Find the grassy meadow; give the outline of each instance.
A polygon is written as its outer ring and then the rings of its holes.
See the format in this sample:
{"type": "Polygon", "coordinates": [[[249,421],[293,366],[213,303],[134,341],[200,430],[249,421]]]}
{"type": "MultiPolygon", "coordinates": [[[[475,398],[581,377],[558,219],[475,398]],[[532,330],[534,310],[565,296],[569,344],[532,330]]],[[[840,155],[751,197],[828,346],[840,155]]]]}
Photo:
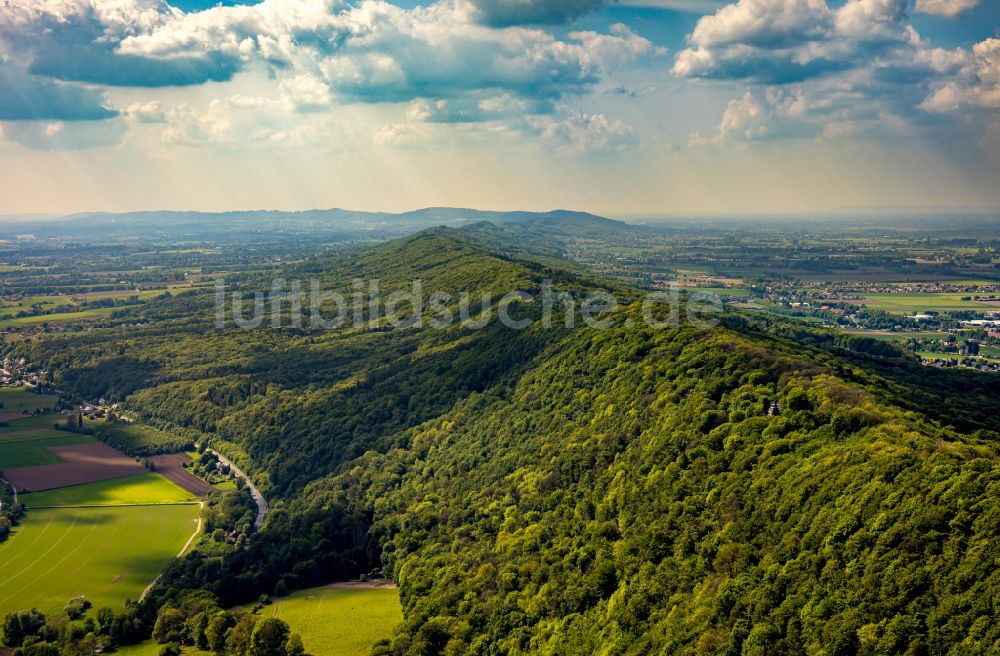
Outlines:
{"type": "MultiPolygon", "coordinates": [[[[160,653],[164,646],[151,639],[138,644],[125,646],[117,648],[113,653],[117,656],[159,656],[160,653]]],[[[181,652],[182,656],[216,656],[214,652],[204,651],[192,646],[181,646],[181,652]]]]}
{"type": "Polygon", "coordinates": [[[42,506],[75,506],[94,505],[107,506],[139,504],[197,503],[199,498],[187,492],[160,475],[150,472],[102,481],[25,494],[21,496],[21,500],[29,510],[42,506]]]}
{"type": "Polygon", "coordinates": [[[863,304],[872,309],[880,309],[888,312],[910,314],[929,311],[936,311],[943,312],[955,310],[997,310],[998,306],[987,303],[961,299],[970,294],[952,293],[927,293],[925,294],[865,294],[863,304]]]}
{"type": "Polygon", "coordinates": [[[306,652],[314,656],[366,656],[370,651],[371,645],[378,640],[391,637],[393,628],[403,620],[398,589],[387,586],[377,587],[360,585],[351,587],[330,586],[301,590],[282,598],[260,611],[263,617],[273,616],[286,620],[292,631],[301,635],[306,652]]]}
{"type": "Polygon", "coordinates": [[[0,320],[0,327],[9,327],[22,326],[45,323],[68,323],[96,319],[108,316],[118,309],[113,307],[103,307],[79,311],[60,312],[35,316],[15,317],[10,317],[0,320]]]}
{"type": "Polygon", "coordinates": [[[0,545],[0,561],[3,565],[3,578],[0,584],[0,617],[13,611],[36,607],[46,613],[58,612],[70,597],[85,595],[96,607],[107,606],[119,610],[127,599],[136,599],[173,556],[178,554],[195,530],[199,509],[197,505],[155,506],[103,508],[34,509],[27,513],[11,537],[0,545]]]}

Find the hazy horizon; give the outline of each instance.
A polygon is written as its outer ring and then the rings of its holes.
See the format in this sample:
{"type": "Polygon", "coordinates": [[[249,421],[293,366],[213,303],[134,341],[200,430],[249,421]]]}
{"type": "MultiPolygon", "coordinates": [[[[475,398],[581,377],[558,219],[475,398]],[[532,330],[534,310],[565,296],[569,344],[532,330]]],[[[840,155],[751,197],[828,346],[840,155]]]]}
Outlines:
{"type": "Polygon", "coordinates": [[[977,0],[589,0],[585,2],[494,0],[265,0],[257,4],[192,0],[48,0],[0,5],[0,214],[182,208],[218,211],[239,207],[369,207],[389,211],[432,206],[515,208],[574,207],[609,216],[826,213],[859,206],[1000,207],[1000,3],[977,0]]]}
{"type": "Polygon", "coordinates": [[[824,220],[842,221],[884,219],[895,223],[911,219],[932,219],[940,217],[955,217],[1000,219],[1000,207],[963,208],[959,207],[919,207],[915,208],[897,207],[835,208],[826,211],[769,213],[741,212],[687,212],[669,213],[643,212],[631,214],[599,213],[580,208],[564,207],[540,208],[522,208],[456,207],[441,205],[423,207],[415,207],[396,212],[377,209],[363,209],[347,207],[319,207],[288,209],[260,207],[256,208],[239,208],[212,211],[197,209],[177,209],[155,208],[115,211],[95,209],[61,213],[42,212],[32,213],[0,213],[0,223],[38,222],[57,221],[94,215],[126,215],[161,213],[203,214],[207,216],[230,214],[274,213],[289,214],[320,212],[352,212],[360,214],[380,214],[399,215],[437,209],[477,212],[522,212],[532,214],[543,214],[563,211],[584,213],[632,224],[677,222],[696,219],[722,222],[763,221],[800,221],[807,224],[813,221],[824,220]]]}

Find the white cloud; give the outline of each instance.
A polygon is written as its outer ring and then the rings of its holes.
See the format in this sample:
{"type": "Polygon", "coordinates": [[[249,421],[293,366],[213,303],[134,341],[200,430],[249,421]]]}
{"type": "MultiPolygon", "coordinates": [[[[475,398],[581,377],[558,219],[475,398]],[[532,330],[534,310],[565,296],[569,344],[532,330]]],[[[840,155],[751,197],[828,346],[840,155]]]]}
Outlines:
{"type": "Polygon", "coordinates": [[[206,147],[220,147],[250,149],[272,146],[335,146],[342,138],[342,130],[330,115],[296,112],[285,99],[277,100],[264,97],[235,94],[227,97],[212,100],[204,107],[183,103],[166,110],[161,138],[164,144],[199,148],[206,147]]]}
{"type": "Polygon", "coordinates": [[[388,124],[373,136],[373,143],[377,146],[383,147],[392,146],[409,146],[424,143],[430,139],[430,129],[425,124],[409,122],[408,123],[388,124]]]}
{"type": "Polygon", "coordinates": [[[953,79],[949,80],[928,96],[921,105],[923,109],[934,112],[951,112],[966,108],[986,110],[1000,109],[1000,39],[990,38],[973,46],[971,60],[953,79]]]}
{"type": "Polygon", "coordinates": [[[141,123],[160,123],[166,121],[166,116],[162,108],[162,104],[157,99],[144,102],[137,102],[129,104],[124,112],[127,117],[141,123]]]}
{"type": "Polygon", "coordinates": [[[530,118],[527,123],[536,130],[541,138],[554,146],[557,152],[566,155],[576,155],[592,152],[620,151],[633,146],[637,143],[636,133],[631,127],[621,121],[600,113],[594,114],[579,113],[561,117],[545,116],[530,118]]]}
{"type": "Polygon", "coordinates": [[[309,75],[297,75],[281,80],[279,87],[283,98],[290,108],[296,111],[318,111],[328,107],[332,104],[332,97],[328,86],[316,77],[309,75]]]}
{"type": "Polygon", "coordinates": [[[906,21],[906,0],[850,0],[836,8],[831,8],[825,0],[740,0],[700,20],[688,39],[690,47],[678,53],[673,69],[674,73],[685,77],[719,79],[742,79],[766,83],[782,83],[797,82],[859,66],[867,66],[895,48],[915,46],[919,38],[906,21]]]}
{"type": "Polygon", "coordinates": [[[965,12],[974,8],[980,4],[980,0],[917,0],[916,5],[916,11],[920,12],[949,18],[953,18],[965,12]]]}
{"type": "Polygon", "coordinates": [[[848,0],[842,4],[828,4],[827,0],[741,0],[699,20],[688,39],[690,47],[677,54],[673,69],[676,75],[694,78],[743,81],[753,86],[745,95],[732,101],[725,111],[718,133],[718,139],[770,139],[794,137],[846,138],[857,137],[882,139],[931,134],[940,128],[941,120],[919,110],[944,112],[960,108],[990,107],[996,92],[996,53],[988,41],[976,46],[974,50],[933,48],[907,20],[907,0],[848,0]]]}
{"type": "Polygon", "coordinates": [[[322,79],[335,94],[369,102],[391,101],[460,95],[470,90],[495,89],[524,96],[553,97],[585,89],[596,82],[602,73],[652,51],[652,44],[620,25],[607,35],[581,31],[564,42],[541,30],[516,27],[497,29],[471,22],[465,13],[445,4],[405,9],[388,3],[366,0],[354,8],[334,0],[266,0],[255,6],[221,7],[173,18],[148,33],[124,38],[119,49],[120,53],[168,59],[182,53],[233,58],[246,62],[257,57],[280,70],[288,70],[322,79]]]}

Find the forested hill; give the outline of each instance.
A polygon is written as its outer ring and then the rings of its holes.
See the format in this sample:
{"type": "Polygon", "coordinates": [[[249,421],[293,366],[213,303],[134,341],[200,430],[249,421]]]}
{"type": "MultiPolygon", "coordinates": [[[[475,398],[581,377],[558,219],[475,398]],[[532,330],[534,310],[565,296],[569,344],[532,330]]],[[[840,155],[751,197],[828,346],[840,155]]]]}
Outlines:
{"type": "MultiPolygon", "coordinates": [[[[84,338],[49,339],[24,349],[34,360],[55,366],[62,385],[83,392],[127,394],[128,411],[153,423],[204,436],[245,463],[277,502],[262,531],[247,549],[219,559],[192,554],[169,569],[149,603],[162,603],[186,588],[207,588],[231,604],[280,588],[300,587],[381,567],[400,584],[406,619],[391,643],[375,646],[379,654],[978,654],[1000,649],[1000,462],[992,433],[962,434],[938,420],[920,397],[906,398],[891,383],[892,367],[843,346],[805,343],[747,321],[728,321],[718,328],[648,328],[630,294],[617,289],[625,303],[608,329],[537,325],[519,332],[491,324],[483,329],[365,329],[317,332],[288,330],[218,331],[210,326],[210,301],[183,300],[197,317],[165,319],[131,331],[97,331],[84,338]],[[782,415],[767,415],[769,401],[780,401],[782,415]]],[[[417,276],[428,289],[536,293],[546,277],[565,290],[582,291],[597,284],[570,273],[493,255],[438,230],[314,268],[328,280],[378,276],[390,290],[417,276]]]]}

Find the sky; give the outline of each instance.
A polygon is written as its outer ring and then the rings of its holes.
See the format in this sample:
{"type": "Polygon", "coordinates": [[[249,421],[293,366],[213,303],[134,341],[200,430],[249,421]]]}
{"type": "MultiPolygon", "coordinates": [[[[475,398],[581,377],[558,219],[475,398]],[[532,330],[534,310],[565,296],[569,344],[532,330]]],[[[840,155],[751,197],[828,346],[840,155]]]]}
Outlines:
{"type": "Polygon", "coordinates": [[[191,0],[0,0],[0,214],[187,209],[201,210],[342,208],[393,211],[435,206],[541,210],[565,207],[616,216],[706,214],[818,214],[858,208],[999,208],[1000,204],[1000,0],[396,0],[268,0],[248,4],[191,0]]]}

